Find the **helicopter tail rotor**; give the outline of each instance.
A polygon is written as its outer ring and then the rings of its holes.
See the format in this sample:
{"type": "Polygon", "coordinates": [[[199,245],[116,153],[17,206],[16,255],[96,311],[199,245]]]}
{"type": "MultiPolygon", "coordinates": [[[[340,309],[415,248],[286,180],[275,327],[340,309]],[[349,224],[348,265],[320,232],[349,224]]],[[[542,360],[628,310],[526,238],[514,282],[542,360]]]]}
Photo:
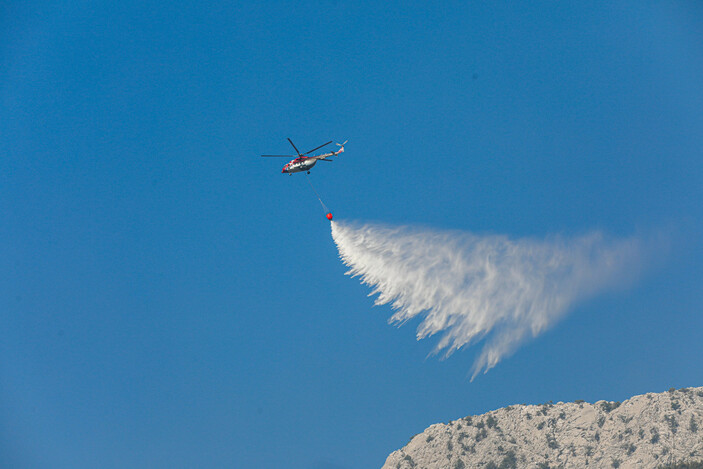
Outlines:
{"type": "Polygon", "coordinates": [[[347,139],[346,141],[340,144],[341,143],[335,143],[336,145],[340,147],[338,151],[334,153],[338,154],[344,152],[344,146],[348,141],[347,139]]]}

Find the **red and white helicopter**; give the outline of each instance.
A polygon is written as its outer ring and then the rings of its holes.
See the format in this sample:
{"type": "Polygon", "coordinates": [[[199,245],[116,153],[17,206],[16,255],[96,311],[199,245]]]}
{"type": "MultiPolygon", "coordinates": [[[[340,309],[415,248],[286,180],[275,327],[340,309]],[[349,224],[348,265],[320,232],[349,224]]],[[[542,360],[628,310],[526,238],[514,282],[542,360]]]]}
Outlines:
{"type": "Polygon", "coordinates": [[[346,141],[341,144],[337,143],[336,145],[340,147],[337,151],[322,154],[314,156],[305,156],[333,142],[331,141],[317,147],[305,153],[301,154],[289,137],[288,140],[295,150],[297,154],[297,158],[295,155],[260,155],[263,157],[283,157],[288,158],[292,157],[295,158],[283,166],[282,173],[290,174],[305,171],[309,174],[311,168],[315,165],[317,161],[322,161],[331,162],[334,161],[326,158],[336,156],[344,152],[344,145],[348,142],[346,141]]]}

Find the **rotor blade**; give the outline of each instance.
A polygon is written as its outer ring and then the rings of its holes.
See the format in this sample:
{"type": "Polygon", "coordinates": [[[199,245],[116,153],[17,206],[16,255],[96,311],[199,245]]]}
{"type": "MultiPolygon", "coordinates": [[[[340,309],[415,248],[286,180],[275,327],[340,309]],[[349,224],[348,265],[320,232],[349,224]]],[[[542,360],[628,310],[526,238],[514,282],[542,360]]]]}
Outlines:
{"type": "Polygon", "coordinates": [[[295,146],[290,138],[287,138],[287,139],[296,151],[296,153],[299,155],[297,156],[302,156],[296,146],[295,146]]]}
{"type": "Polygon", "coordinates": [[[279,157],[294,158],[297,156],[295,155],[261,155],[261,157],[279,157]]]}
{"type": "Polygon", "coordinates": [[[303,154],[306,155],[310,153],[327,145],[333,142],[331,141],[330,141],[311,150],[303,154]]]}
{"type": "Polygon", "coordinates": [[[322,158],[324,159],[318,159],[318,161],[332,162],[335,160],[326,159],[322,158]]]}

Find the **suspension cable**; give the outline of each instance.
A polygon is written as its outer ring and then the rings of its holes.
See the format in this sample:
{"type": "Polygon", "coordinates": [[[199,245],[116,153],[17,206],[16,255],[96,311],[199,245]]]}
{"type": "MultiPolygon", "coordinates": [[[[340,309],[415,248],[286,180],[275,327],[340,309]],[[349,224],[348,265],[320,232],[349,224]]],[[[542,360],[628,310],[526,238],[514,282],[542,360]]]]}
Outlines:
{"type": "Polygon", "coordinates": [[[319,194],[313,185],[310,178],[308,176],[306,172],[305,176],[311,188],[317,197],[322,207],[326,214],[329,214],[330,212],[329,210],[322,200],[319,194]]]}

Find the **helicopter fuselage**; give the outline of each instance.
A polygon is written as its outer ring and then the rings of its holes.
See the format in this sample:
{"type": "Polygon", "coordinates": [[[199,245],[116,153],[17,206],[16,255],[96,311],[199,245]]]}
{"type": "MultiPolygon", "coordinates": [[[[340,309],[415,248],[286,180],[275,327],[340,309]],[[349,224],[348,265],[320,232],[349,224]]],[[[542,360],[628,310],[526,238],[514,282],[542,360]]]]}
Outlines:
{"type": "Polygon", "coordinates": [[[284,166],[281,173],[293,173],[307,171],[311,169],[317,162],[317,158],[309,157],[300,157],[291,161],[284,166]]]}

